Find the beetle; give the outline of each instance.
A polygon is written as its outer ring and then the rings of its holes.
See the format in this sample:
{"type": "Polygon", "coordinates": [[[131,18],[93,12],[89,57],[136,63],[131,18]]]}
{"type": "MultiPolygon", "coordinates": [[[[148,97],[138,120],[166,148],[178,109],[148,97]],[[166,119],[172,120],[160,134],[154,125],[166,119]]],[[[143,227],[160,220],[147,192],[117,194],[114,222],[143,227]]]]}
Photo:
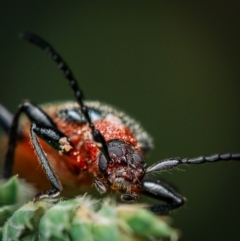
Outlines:
{"type": "Polygon", "coordinates": [[[148,167],[144,160],[145,154],[152,149],[152,139],[138,123],[123,112],[97,101],[85,101],[82,92],[72,72],[66,63],[50,44],[35,34],[29,33],[23,33],[20,37],[44,50],[58,66],[67,79],[74,94],[76,101],[50,103],[38,106],[28,101],[21,104],[14,116],[2,105],[0,105],[0,125],[9,135],[3,173],[3,177],[7,179],[15,173],[30,182],[34,183],[41,192],[36,194],[34,201],[58,196],[60,192],[73,194],[78,193],[80,187],[88,187],[93,184],[99,193],[103,194],[110,190],[120,193],[123,202],[136,202],[140,195],[145,195],[165,203],[150,205],[148,209],[156,213],[166,213],[183,205],[186,200],[183,196],[164,182],[145,179],[148,175],[172,169],[185,164],[201,164],[207,162],[211,162],[234,160],[240,160],[240,153],[217,154],[192,158],[170,158],[159,161],[148,167]],[[31,175],[31,168],[39,169],[39,161],[43,170],[38,170],[37,174],[31,175]],[[51,184],[51,188],[48,187],[45,176],[51,184]],[[21,117],[24,113],[25,118],[21,117]]]}

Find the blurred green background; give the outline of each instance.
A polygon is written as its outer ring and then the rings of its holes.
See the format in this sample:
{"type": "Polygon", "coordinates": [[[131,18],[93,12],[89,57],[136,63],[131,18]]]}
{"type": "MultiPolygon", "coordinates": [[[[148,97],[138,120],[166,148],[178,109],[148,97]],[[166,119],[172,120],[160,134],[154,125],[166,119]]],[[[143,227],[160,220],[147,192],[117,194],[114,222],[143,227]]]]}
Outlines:
{"type": "MultiPolygon", "coordinates": [[[[148,157],[147,162],[152,163],[164,158],[177,156],[188,157],[235,151],[240,151],[240,109],[239,105],[240,81],[239,61],[240,55],[240,1],[234,1],[173,1],[167,3],[163,1],[9,1],[0,2],[0,42],[0,99],[11,111],[15,111],[19,103],[26,99],[39,103],[57,100],[72,99],[72,93],[62,75],[51,61],[38,49],[17,39],[17,34],[25,30],[35,32],[49,41],[65,58],[73,70],[87,98],[109,103],[122,109],[137,119],[154,138],[155,148],[148,157]]],[[[240,188],[240,163],[235,162],[227,163],[218,163],[183,167],[169,173],[164,173],[158,176],[175,185],[188,200],[185,206],[172,214],[174,225],[182,230],[182,240],[219,240],[239,240],[240,188]]]]}

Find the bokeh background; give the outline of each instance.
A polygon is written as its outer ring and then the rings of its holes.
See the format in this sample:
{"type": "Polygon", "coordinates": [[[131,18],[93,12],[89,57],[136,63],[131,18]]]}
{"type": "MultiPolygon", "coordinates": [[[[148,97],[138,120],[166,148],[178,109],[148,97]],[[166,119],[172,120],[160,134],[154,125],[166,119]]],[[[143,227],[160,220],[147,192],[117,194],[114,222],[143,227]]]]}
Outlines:
{"type": "MultiPolygon", "coordinates": [[[[109,103],[122,109],[141,122],[154,138],[155,148],[146,159],[150,164],[164,158],[177,156],[186,157],[212,154],[218,152],[240,151],[240,95],[240,73],[239,69],[240,49],[240,1],[233,1],[173,1],[94,1],[9,1],[0,2],[0,101],[14,112],[20,102],[27,99],[40,103],[73,98],[72,93],[62,75],[51,61],[38,49],[16,38],[18,33],[25,30],[35,32],[50,41],[71,66],[87,98],[109,103]]],[[[239,240],[240,232],[239,224],[240,206],[240,163],[235,162],[225,163],[219,163],[182,167],[178,170],[160,174],[159,177],[173,184],[187,197],[188,201],[184,207],[172,213],[173,225],[182,230],[182,240],[219,240],[239,240]]]]}

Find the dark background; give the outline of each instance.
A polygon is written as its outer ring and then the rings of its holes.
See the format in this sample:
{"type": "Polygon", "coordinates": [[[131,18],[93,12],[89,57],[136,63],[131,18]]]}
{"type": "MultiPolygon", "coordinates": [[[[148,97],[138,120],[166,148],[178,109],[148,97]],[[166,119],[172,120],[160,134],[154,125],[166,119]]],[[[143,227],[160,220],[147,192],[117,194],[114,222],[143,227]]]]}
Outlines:
{"type": "MultiPolygon", "coordinates": [[[[19,103],[26,99],[39,103],[59,100],[72,99],[72,93],[62,75],[55,66],[40,50],[17,39],[17,34],[25,30],[37,33],[51,42],[66,60],[74,71],[83,90],[88,99],[100,100],[121,108],[141,122],[154,138],[155,148],[148,157],[147,162],[152,163],[163,158],[179,156],[188,157],[235,151],[240,151],[240,110],[239,106],[240,74],[239,70],[240,46],[240,28],[240,1],[188,1],[161,3],[164,1],[111,1],[102,3],[95,1],[13,1],[0,2],[0,99],[11,111],[15,111],[19,103]]],[[[220,163],[181,167],[177,170],[162,174],[158,176],[172,183],[187,197],[188,201],[184,207],[172,213],[173,225],[183,231],[182,240],[239,240],[240,188],[240,163],[235,162],[227,163],[220,163]]]]}

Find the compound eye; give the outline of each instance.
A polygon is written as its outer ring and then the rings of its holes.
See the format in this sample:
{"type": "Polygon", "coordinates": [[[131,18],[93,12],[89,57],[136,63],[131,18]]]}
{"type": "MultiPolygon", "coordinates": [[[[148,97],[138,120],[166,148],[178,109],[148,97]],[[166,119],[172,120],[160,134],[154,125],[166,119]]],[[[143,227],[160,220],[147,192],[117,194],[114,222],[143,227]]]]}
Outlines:
{"type": "Polygon", "coordinates": [[[133,160],[137,163],[143,163],[144,162],[142,158],[139,154],[134,153],[133,156],[133,160]]]}
{"type": "Polygon", "coordinates": [[[104,155],[102,153],[99,160],[98,168],[99,166],[99,170],[101,173],[105,173],[107,169],[108,165],[107,166],[107,161],[104,155]]]}
{"type": "Polygon", "coordinates": [[[109,153],[112,153],[119,157],[121,157],[123,154],[123,152],[121,148],[114,146],[108,148],[109,153]]]}

